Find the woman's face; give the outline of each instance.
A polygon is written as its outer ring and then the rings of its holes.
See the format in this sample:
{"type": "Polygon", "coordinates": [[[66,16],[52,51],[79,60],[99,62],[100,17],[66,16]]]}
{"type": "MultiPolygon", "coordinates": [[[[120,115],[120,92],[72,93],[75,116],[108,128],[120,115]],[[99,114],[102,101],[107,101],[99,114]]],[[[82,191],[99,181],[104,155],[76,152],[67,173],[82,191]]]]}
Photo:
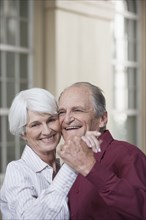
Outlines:
{"type": "Polygon", "coordinates": [[[23,135],[23,139],[26,140],[28,145],[41,157],[45,156],[45,155],[50,153],[50,152],[55,150],[58,143],[59,143],[61,134],[60,131],[60,126],[58,118],[58,115],[52,115],[47,113],[41,113],[35,112],[28,110],[27,120],[27,124],[25,128],[25,134],[23,135]]]}

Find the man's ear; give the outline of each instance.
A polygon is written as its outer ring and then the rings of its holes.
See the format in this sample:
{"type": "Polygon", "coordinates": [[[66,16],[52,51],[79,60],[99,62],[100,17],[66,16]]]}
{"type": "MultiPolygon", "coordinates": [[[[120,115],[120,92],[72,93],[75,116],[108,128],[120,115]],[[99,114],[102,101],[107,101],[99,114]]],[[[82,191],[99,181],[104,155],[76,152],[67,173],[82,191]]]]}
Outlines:
{"type": "Polygon", "coordinates": [[[105,127],[107,123],[108,119],[108,115],[107,112],[103,112],[105,113],[99,118],[99,128],[105,127]]]}

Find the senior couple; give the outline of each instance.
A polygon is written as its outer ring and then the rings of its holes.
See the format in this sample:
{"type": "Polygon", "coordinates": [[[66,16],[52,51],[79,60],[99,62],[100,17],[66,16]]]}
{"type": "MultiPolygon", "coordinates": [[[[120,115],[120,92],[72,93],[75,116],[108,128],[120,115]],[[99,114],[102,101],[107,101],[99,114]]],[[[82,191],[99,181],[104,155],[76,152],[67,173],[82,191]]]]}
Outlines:
{"type": "Polygon", "coordinates": [[[135,146],[123,141],[115,140],[106,128],[108,118],[106,108],[105,98],[100,88],[89,83],[85,82],[78,82],[66,88],[61,94],[58,101],[58,107],[52,94],[45,90],[40,88],[34,88],[22,91],[16,95],[10,108],[9,117],[9,124],[10,132],[15,135],[19,135],[26,143],[21,159],[9,163],[7,167],[3,184],[0,193],[1,211],[3,219],[46,220],[117,220],[146,220],[146,156],[135,146]],[[58,154],[63,161],[61,168],[56,158],[56,146],[58,154]],[[64,140],[64,144],[59,144],[61,133],[64,140]]]}

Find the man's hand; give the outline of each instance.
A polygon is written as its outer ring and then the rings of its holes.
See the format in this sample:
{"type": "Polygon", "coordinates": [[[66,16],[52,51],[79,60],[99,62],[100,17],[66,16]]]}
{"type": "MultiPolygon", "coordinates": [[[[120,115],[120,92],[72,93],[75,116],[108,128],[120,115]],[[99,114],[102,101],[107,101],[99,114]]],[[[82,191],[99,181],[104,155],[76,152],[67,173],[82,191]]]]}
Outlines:
{"type": "Polygon", "coordinates": [[[71,139],[66,141],[65,143],[61,145],[59,150],[57,152],[59,156],[63,159],[66,164],[67,164],[77,172],[85,176],[88,174],[96,162],[92,148],[88,147],[86,143],[81,139],[83,138],[79,137],[76,136],[71,139]]]}

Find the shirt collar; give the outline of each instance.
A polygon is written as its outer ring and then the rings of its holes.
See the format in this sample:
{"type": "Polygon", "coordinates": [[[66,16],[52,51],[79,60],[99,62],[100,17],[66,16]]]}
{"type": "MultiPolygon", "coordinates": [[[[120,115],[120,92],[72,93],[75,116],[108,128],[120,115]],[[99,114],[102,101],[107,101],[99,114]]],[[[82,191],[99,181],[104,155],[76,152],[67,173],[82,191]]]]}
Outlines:
{"type": "Polygon", "coordinates": [[[101,136],[100,136],[99,140],[101,140],[101,152],[96,154],[96,159],[99,161],[101,161],[102,157],[103,157],[105,152],[107,148],[114,139],[113,138],[110,132],[108,131],[110,130],[105,130],[101,136]]]}
{"type": "Polygon", "coordinates": [[[24,162],[25,161],[28,166],[33,170],[35,171],[33,172],[39,172],[46,168],[48,166],[48,168],[51,168],[52,170],[51,166],[49,166],[48,164],[41,160],[39,156],[27,145],[26,145],[22,155],[21,158],[24,162]]]}

